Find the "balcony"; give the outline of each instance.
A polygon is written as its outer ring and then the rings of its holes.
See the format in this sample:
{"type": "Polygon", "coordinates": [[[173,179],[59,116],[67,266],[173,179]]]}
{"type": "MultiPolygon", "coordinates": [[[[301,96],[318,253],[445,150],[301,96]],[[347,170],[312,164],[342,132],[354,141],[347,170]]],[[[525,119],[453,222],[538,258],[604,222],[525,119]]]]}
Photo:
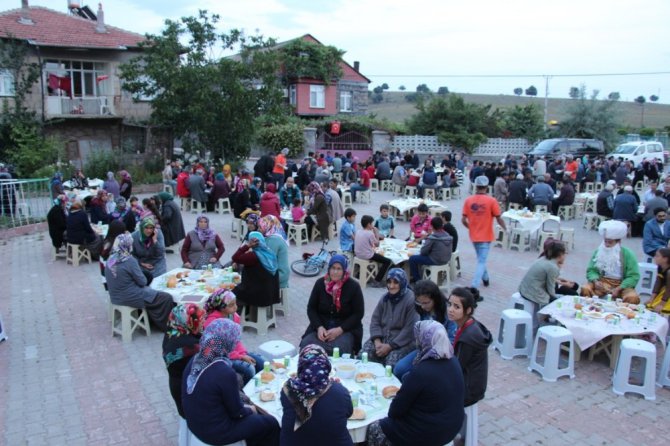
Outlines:
{"type": "Polygon", "coordinates": [[[46,114],[50,117],[63,117],[73,118],[80,117],[84,118],[107,117],[111,117],[115,116],[113,105],[113,97],[108,96],[77,98],[72,99],[60,96],[48,96],[46,99],[46,114]]]}

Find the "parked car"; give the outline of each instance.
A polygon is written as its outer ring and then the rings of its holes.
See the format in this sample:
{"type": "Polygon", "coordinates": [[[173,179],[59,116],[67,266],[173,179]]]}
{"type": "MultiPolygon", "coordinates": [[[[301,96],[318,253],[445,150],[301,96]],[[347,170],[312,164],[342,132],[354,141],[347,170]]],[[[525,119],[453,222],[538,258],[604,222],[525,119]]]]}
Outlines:
{"type": "Polygon", "coordinates": [[[553,139],[546,139],[539,142],[527,155],[536,157],[542,156],[550,160],[559,156],[572,155],[575,157],[581,157],[585,155],[594,156],[599,156],[605,154],[603,141],[592,139],[558,138],[553,139]]]}
{"type": "Polygon", "coordinates": [[[665,158],[663,145],[657,141],[631,141],[620,145],[610,154],[617,158],[632,161],[636,167],[646,159],[650,160],[650,159],[655,158],[659,164],[663,165],[665,158]]]}

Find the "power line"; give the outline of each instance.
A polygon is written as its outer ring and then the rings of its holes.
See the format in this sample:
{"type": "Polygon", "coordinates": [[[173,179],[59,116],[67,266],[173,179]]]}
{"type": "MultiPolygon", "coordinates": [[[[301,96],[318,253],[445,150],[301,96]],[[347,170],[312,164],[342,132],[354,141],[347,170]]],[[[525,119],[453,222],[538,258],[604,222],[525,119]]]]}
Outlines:
{"type": "Polygon", "coordinates": [[[401,77],[424,78],[533,78],[550,76],[551,77],[600,77],[623,76],[669,75],[670,71],[658,71],[656,72],[641,72],[619,73],[589,73],[567,74],[480,74],[367,74],[367,76],[376,77],[389,77],[393,78],[401,77]]]}

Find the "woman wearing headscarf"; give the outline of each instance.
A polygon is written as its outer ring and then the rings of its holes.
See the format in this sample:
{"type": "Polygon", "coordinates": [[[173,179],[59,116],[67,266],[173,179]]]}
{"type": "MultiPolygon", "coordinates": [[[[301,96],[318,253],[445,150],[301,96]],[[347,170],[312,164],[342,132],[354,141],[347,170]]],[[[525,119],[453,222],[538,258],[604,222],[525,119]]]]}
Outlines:
{"type": "MultiPolygon", "coordinates": [[[[185,238],[184,226],[179,206],[174,200],[172,195],[167,192],[160,192],[158,196],[160,203],[161,227],[165,240],[166,247],[174,245],[178,243],[185,238]]],[[[173,252],[170,250],[166,250],[166,252],[173,252]]]]}
{"type": "Polygon", "coordinates": [[[157,228],[161,228],[161,218],[160,213],[157,207],[157,200],[159,200],[157,196],[154,196],[142,199],[142,210],[140,213],[140,220],[149,217],[153,219],[155,223],[157,228]]]}
{"type": "Polygon", "coordinates": [[[96,194],[96,196],[91,199],[89,206],[90,217],[90,221],[97,223],[100,222],[107,224],[113,218],[107,213],[106,204],[106,193],[103,189],[99,189],[96,194]]]}
{"type": "Polygon", "coordinates": [[[233,190],[232,189],[234,185],[234,178],[232,174],[232,170],[230,165],[229,164],[225,164],[222,169],[223,178],[227,183],[229,187],[229,190],[233,190]]]}
{"type": "Polygon", "coordinates": [[[248,241],[250,232],[258,231],[260,218],[259,214],[255,213],[250,213],[246,216],[245,221],[247,225],[247,230],[245,235],[242,241],[248,241]]]}
{"type": "Polygon", "coordinates": [[[119,194],[127,200],[130,200],[132,193],[132,179],[129,173],[125,170],[122,170],[118,173],[121,177],[120,189],[119,194]]]}
{"type": "Polygon", "coordinates": [[[125,225],[127,231],[132,232],[135,230],[137,223],[136,224],[135,214],[127,205],[127,200],[123,197],[119,197],[115,200],[116,206],[114,211],[110,215],[111,219],[116,220],[122,221],[125,225]]]}
{"type": "Polygon", "coordinates": [[[59,195],[65,194],[63,186],[62,173],[57,171],[52,178],[50,184],[50,188],[52,199],[57,199],[59,195]]]}
{"type": "Polygon", "coordinates": [[[315,282],[307,307],[307,313],[310,323],[299,345],[318,344],[331,355],[334,347],[338,347],[342,353],[356,354],[361,348],[363,333],[362,320],[364,316],[365,306],[362,292],[359,283],[350,277],[348,270],[348,263],[345,256],[338,254],[331,258],[326,275],[315,282]]]}
{"type": "Polygon", "coordinates": [[[230,187],[228,183],[225,179],[223,173],[220,172],[215,174],[213,181],[213,183],[209,197],[207,209],[209,213],[210,212],[214,211],[215,207],[218,203],[219,199],[228,198],[230,194],[230,187]]]}
{"type": "Polygon", "coordinates": [[[183,376],[183,372],[189,361],[200,349],[199,343],[203,328],[205,312],[200,306],[194,303],[177,304],[172,310],[168,321],[168,330],[165,334],[162,345],[163,357],[169,376],[169,384],[170,392],[175,402],[180,417],[184,418],[181,396],[183,376]]]}
{"type": "Polygon", "coordinates": [[[443,325],[438,322],[425,320],[415,323],[413,329],[418,351],[412,371],[405,375],[402,386],[392,401],[386,418],[372,423],[368,428],[367,441],[369,446],[419,444],[430,446],[440,446],[451,442],[459,431],[464,418],[463,401],[464,386],[462,372],[458,361],[453,355],[453,349],[443,325]]]}
{"type": "Polygon", "coordinates": [[[92,259],[97,260],[100,254],[102,243],[102,238],[94,232],[90,224],[88,216],[84,210],[81,201],[77,200],[71,206],[66,219],[66,239],[67,243],[80,245],[90,251],[92,259]]]}
{"type": "Polygon", "coordinates": [[[255,177],[251,183],[249,188],[250,200],[253,209],[257,211],[260,207],[260,201],[261,199],[263,182],[261,178],[255,177]]]}
{"type": "Polygon", "coordinates": [[[328,205],[324,194],[320,186],[317,182],[313,181],[307,186],[307,191],[310,197],[310,205],[307,211],[308,216],[305,220],[308,230],[308,234],[311,234],[313,225],[316,225],[321,235],[322,239],[326,240],[328,237],[328,228],[330,224],[328,212],[328,205]]]}
{"type": "Polygon", "coordinates": [[[137,260],[132,254],[133,244],[133,237],[126,232],[117,236],[106,265],[105,272],[111,303],[145,310],[153,323],[162,331],[166,331],[168,318],[174,304],[170,294],[154,290],[147,286],[148,282],[146,277],[143,273],[137,260]]]}
{"type": "Polygon", "coordinates": [[[279,303],[279,286],[277,256],[266,246],[265,239],[261,233],[255,231],[250,233],[248,242],[243,243],[233,255],[231,260],[238,265],[242,265],[241,282],[233,291],[241,305],[247,305],[257,307],[267,307],[274,304],[279,303]]]}
{"type": "Polygon", "coordinates": [[[280,203],[279,198],[276,193],[276,187],[273,182],[266,185],[266,191],[262,194],[260,202],[260,208],[261,216],[271,215],[279,218],[281,214],[281,207],[280,203]]]}
{"type": "Polygon", "coordinates": [[[379,301],[372,315],[370,327],[370,339],[363,345],[363,351],[368,353],[369,360],[393,366],[403,357],[412,350],[414,341],[413,330],[414,323],[420,319],[415,309],[415,297],[413,291],[408,288],[408,279],[403,269],[393,268],[388,272],[387,281],[387,292],[379,301]]]}
{"type": "Polygon", "coordinates": [[[247,179],[240,179],[237,184],[236,188],[236,192],[233,205],[233,211],[234,217],[239,219],[245,217],[250,212],[254,210],[250,199],[249,182],[247,179]]]}
{"type": "Polygon", "coordinates": [[[219,260],[225,250],[224,244],[216,232],[210,228],[208,217],[202,214],[196,218],[196,227],[187,234],[181,249],[181,256],[185,268],[202,269],[207,268],[209,264],[217,268],[221,267],[219,260]]]}
{"type": "Polygon", "coordinates": [[[258,230],[265,238],[266,243],[268,247],[277,257],[279,277],[279,284],[280,288],[288,288],[289,284],[290,270],[288,260],[288,243],[286,234],[279,219],[273,215],[268,215],[258,220],[258,230]]]}
{"type": "Polygon", "coordinates": [[[327,353],[318,345],[310,344],[300,350],[297,375],[286,380],[281,393],[281,402],[283,410],[280,442],[281,446],[352,446],[352,439],[347,429],[347,419],[354,413],[349,391],[341,384],[329,378],[331,366],[327,353]]]}
{"type": "Polygon", "coordinates": [[[103,184],[103,188],[107,193],[111,193],[114,197],[114,200],[120,196],[120,186],[114,176],[113,172],[110,171],[106,173],[107,177],[103,184]]]}
{"type": "Polygon", "coordinates": [[[143,271],[150,273],[153,277],[157,277],[167,272],[167,265],[165,255],[165,244],[162,232],[156,225],[152,217],[146,217],[140,221],[138,229],[132,234],[133,242],[133,254],[138,260],[143,271]]]}
{"type": "Polygon", "coordinates": [[[182,403],[189,430],[199,439],[206,444],[231,444],[245,439],[247,446],[273,446],[279,444],[279,425],[273,416],[257,414],[255,407],[243,404],[238,390],[237,379],[228,356],[240,339],[241,327],[228,319],[217,319],[205,329],[200,342],[200,350],[192,359],[184,371],[184,377],[182,385],[182,403]]]}
{"type": "Polygon", "coordinates": [[[61,194],[54,199],[54,204],[47,214],[47,221],[49,233],[54,249],[58,252],[65,242],[65,235],[67,224],[67,217],[66,204],[68,200],[65,195],[61,194]]]}
{"type": "Polygon", "coordinates": [[[118,236],[126,232],[126,228],[123,222],[119,220],[112,220],[109,225],[106,237],[103,240],[102,248],[99,260],[103,286],[108,291],[108,287],[105,276],[105,271],[106,263],[111,253],[112,248],[115,241],[118,236]]]}

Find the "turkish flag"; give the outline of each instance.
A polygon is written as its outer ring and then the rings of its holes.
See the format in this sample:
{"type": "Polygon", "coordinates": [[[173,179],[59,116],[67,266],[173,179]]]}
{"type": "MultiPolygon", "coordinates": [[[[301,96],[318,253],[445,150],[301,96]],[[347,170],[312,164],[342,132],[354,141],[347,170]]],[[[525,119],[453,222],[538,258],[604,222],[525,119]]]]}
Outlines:
{"type": "Polygon", "coordinates": [[[340,133],[341,127],[341,123],[338,121],[333,121],[331,124],[331,134],[332,134],[336,135],[340,133]]]}

